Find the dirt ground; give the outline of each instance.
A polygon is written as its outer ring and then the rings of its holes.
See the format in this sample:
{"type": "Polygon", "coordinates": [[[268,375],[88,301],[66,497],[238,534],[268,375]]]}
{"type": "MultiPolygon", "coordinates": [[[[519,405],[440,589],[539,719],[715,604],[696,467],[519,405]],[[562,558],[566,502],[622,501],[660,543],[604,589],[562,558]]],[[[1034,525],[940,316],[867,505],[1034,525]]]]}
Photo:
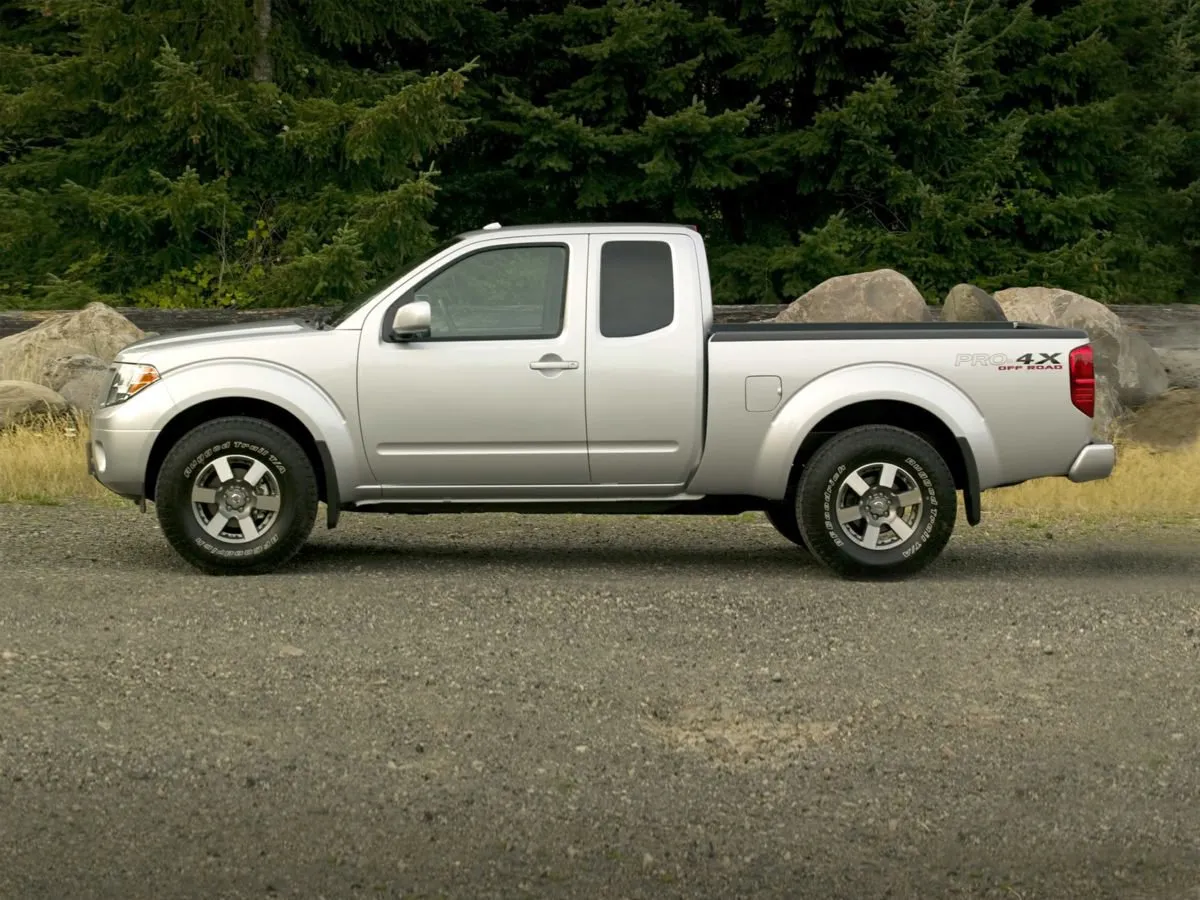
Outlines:
{"type": "Polygon", "coordinates": [[[1072,900],[1198,900],[1200,889],[1200,555],[1194,525],[1044,530],[996,520],[956,533],[945,555],[923,578],[877,586],[834,579],[757,516],[723,519],[557,516],[344,517],[336,531],[319,530],[292,567],[263,578],[203,578],[167,550],[152,516],[127,509],[0,505],[0,897],[4,900],[231,898],[736,898],[1072,900]]]}

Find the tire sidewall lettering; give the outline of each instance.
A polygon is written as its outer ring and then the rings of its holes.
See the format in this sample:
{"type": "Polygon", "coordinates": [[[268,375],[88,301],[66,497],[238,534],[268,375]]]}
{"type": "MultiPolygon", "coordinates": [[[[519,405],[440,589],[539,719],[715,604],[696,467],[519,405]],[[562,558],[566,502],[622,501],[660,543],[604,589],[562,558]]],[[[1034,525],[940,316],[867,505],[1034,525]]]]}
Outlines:
{"type": "Polygon", "coordinates": [[[245,558],[259,555],[268,550],[279,541],[279,532],[273,528],[272,531],[262,543],[245,548],[227,547],[219,547],[200,537],[194,538],[194,543],[204,551],[212,555],[227,559],[245,558]]]}
{"type": "Polygon", "coordinates": [[[256,455],[274,468],[277,474],[282,475],[286,474],[288,470],[283,461],[269,449],[260,445],[238,440],[229,440],[212,444],[201,451],[184,466],[183,475],[184,479],[191,479],[194,473],[214,457],[226,452],[233,452],[256,455]]]}
{"type": "Polygon", "coordinates": [[[842,535],[841,530],[834,521],[834,502],[833,498],[845,472],[848,468],[848,464],[840,464],[835,469],[832,475],[827,481],[822,493],[823,506],[822,511],[824,528],[829,539],[840,549],[845,547],[845,540],[842,535]]]}

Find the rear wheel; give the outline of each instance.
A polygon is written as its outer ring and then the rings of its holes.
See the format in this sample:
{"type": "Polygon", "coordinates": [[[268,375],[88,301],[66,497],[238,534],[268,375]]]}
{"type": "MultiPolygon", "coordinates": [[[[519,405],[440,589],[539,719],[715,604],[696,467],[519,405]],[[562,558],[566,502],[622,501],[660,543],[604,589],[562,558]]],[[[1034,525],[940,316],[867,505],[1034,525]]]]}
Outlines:
{"type": "Polygon", "coordinates": [[[789,501],[777,504],[773,504],[765,510],[766,517],[772,526],[786,539],[803,548],[808,548],[801,533],[794,503],[789,501]]]}
{"type": "Polygon", "coordinates": [[[318,501],[317,483],[312,463],[295,439],[270,422],[246,417],[227,417],[204,424],[190,431],[170,449],[160,469],[155,490],[155,510],[166,539],[184,559],[207,574],[257,574],[273,570],[287,562],[302,547],[314,525],[318,501]]]}
{"type": "Polygon", "coordinates": [[[901,577],[917,573],[940,555],[952,535],[957,513],[957,497],[952,475],[945,461],[927,441],[908,431],[891,426],[874,425],[851,428],[823,444],[806,465],[797,489],[796,504],[800,531],[811,552],[833,571],[846,577],[901,577]]]}

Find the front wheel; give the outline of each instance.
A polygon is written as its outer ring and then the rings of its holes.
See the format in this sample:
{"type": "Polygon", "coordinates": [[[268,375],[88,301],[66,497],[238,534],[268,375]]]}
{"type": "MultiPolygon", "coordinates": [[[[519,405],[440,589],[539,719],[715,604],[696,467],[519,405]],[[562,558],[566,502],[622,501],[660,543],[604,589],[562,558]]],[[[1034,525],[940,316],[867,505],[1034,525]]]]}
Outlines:
{"type": "Polygon", "coordinates": [[[244,417],[227,417],[208,422],[190,431],[170,449],[159,471],[155,492],[156,514],[167,541],[188,563],[209,574],[260,574],[280,567],[299,551],[314,526],[319,496],[314,468],[303,448],[288,433],[266,421],[244,417]]]}
{"type": "Polygon", "coordinates": [[[953,477],[945,461],[927,441],[906,430],[890,426],[861,426],[845,431],[822,445],[806,465],[796,493],[797,516],[802,534],[812,553],[834,572],[847,577],[899,577],[914,574],[936,559],[949,541],[957,516],[957,496],[953,477]]]}

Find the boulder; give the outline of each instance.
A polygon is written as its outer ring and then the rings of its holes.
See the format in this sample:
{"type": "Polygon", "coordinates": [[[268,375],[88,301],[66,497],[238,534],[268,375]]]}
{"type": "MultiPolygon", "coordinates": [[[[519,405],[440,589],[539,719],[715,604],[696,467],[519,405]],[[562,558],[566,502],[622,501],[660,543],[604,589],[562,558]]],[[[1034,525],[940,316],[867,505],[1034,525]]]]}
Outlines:
{"type": "Polygon", "coordinates": [[[910,280],[894,270],[884,269],[870,272],[833,277],[816,286],[792,303],[775,317],[774,321],[782,323],[809,322],[913,322],[932,321],[932,316],[925,300],[910,280]]]}
{"type": "Polygon", "coordinates": [[[58,393],[42,385],[30,382],[16,381],[0,381],[0,429],[17,426],[35,421],[40,418],[62,415],[68,411],[67,403],[58,393]]]}
{"type": "Polygon", "coordinates": [[[88,411],[93,407],[99,393],[107,387],[110,379],[109,364],[93,356],[76,355],[56,359],[49,362],[40,379],[40,383],[56,391],[73,407],[79,410],[88,411]]]}
{"type": "Polygon", "coordinates": [[[1157,351],[1167,373],[1169,383],[1172,388],[1196,389],[1200,388],[1200,350],[1174,349],[1166,349],[1157,351]]]}
{"type": "Polygon", "coordinates": [[[994,295],[1009,320],[1081,329],[1088,334],[1094,352],[1097,382],[1096,434],[1110,437],[1113,424],[1131,408],[1136,408],[1163,394],[1169,385],[1167,373],[1157,353],[1140,335],[1125,326],[1116,314],[1099,302],[1067,290],[1043,287],[1009,288],[994,295]]]}
{"type": "Polygon", "coordinates": [[[973,285],[960,283],[950,290],[943,303],[942,320],[948,322],[979,322],[1006,321],[1005,311],[991,294],[973,285]]]}
{"type": "Polygon", "coordinates": [[[1195,446],[1200,442],[1200,390],[1190,389],[1175,389],[1167,392],[1136,411],[1130,418],[1125,430],[1125,435],[1131,442],[1149,447],[1156,450],[1180,450],[1195,446]]]}
{"type": "Polygon", "coordinates": [[[1117,386],[1121,402],[1133,408],[1137,408],[1160,396],[1170,388],[1170,379],[1161,358],[1155,349],[1138,332],[1122,327],[1122,347],[1117,361],[1119,378],[1117,386]]]}
{"type": "Polygon", "coordinates": [[[109,363],[121,349],[144,337],[144,333],[127,319],[103,303],[93,302],[81,310],[61,313],[48,318],[36,326],[25,331],[0,339],[0,379],[39,381],[52,361],[66,357],[89,356],[109,363]]]}
{"type": "Polygon", "coordinates": [[[109,363],[96,357],[82,354],[59,357],[49,360],[37,382],[60,393],[63,385],[91,372],[107,372],[109,363]]]}

